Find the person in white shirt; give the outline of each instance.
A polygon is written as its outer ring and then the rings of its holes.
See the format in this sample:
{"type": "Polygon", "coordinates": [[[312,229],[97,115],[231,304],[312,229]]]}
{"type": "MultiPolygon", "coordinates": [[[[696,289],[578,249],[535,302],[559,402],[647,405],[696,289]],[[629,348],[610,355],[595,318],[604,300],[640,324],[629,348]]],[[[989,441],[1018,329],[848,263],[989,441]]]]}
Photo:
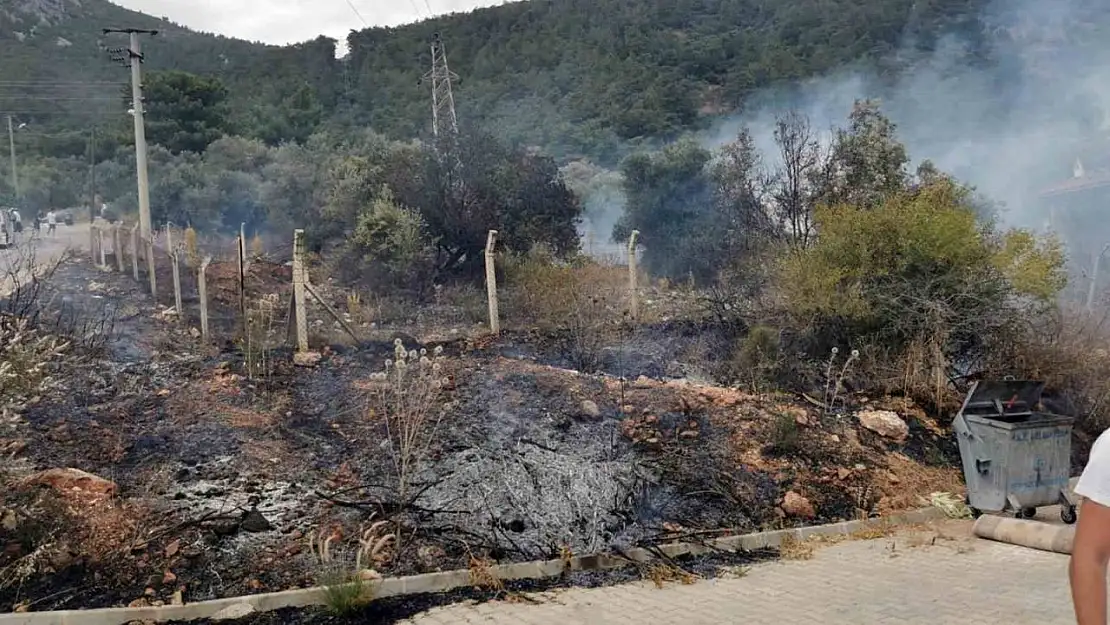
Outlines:
{"type": "Polygon", "coordinates": [[[56,234],[56,229],[57,221],[55,212],[53,210],[49,210],[46,215],[47,229],[47,234],[56,234]]]}
{"type": "Polygon", "coordinates": [[[1088,461],[1075,488],[1075,494],[1083,498],[1070,560],[1069,571],[1073,602],[1078,625],[1107,625],[1107,569],[1110,562],[1110,429],[1099,436],[1092,447],[1088,461]]]}

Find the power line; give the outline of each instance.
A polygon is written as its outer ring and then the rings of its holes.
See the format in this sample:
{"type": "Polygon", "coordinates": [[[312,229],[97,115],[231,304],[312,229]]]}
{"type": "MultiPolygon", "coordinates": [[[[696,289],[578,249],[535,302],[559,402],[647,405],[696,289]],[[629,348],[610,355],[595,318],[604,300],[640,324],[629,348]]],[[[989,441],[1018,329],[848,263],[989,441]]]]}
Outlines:
{"type": "Polygon", "coordinates": [[[0,94],[0,100],[30,100],[53,101],[120,101],[122,104],[122,98],[110,96],[90,96],[86,97],[76,96],[39,96],[17,95],[8,95],[0,94]]]}
{"type": "Polygon", "coordinates": [[[0,80],[0,86],[40,87],[77,86],[126,86],[127,82],[111,81],[82,81],[68,82],[46,81],[28,81],[0,80]]]}
{"type": "Polygon", "coordinates": [[[353,2],[353,0],[346,0],[348,5],[358,18],[362,22],[364,26],[369,27],[369,24],[359,11],[353,2]]]}

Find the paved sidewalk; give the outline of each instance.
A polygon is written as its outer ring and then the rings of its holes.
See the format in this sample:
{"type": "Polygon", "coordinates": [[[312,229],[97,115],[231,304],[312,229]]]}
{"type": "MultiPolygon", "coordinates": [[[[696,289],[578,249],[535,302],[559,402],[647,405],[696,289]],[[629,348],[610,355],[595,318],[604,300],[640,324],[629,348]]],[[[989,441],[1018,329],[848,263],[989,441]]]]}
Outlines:
{"type": "Polygon", "coordinates": [[[743,575],[704,581],[692,585],[668,584],[663,590],[644,582],[608,588],[557,591],[536,596],[538,603],[500,602],[481,605],[461,604],[428,611],[407,622],[416,625],[483,623],[498,625],[633,625],[785,624],[862,625],[878,624],[981,625],[1004,623],[1074,624],[1068,586],[1066,556],[972,538],[969,522],[946,522],[925,531],[906,532],[890,537],[841,543],[816,550],[811,559],[756,564],[743,575]]]}

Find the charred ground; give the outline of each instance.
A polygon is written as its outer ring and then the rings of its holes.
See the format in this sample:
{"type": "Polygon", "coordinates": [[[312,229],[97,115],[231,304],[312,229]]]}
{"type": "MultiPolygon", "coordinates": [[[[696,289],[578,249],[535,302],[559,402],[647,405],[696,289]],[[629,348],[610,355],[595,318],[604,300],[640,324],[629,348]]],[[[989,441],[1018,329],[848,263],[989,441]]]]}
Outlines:
{"type": "MultiPolygon", "coordinates": [[[[558,557],[773,527],[817,523],[914,507],[930,492],[960,489],[948,431],[923,411],[901,400],[851,395],[834,411],[789,394],[752,393],[712,383],[712,357],[723,331],[705,318],[666,313],[642,327],[628,326],[591,342],[592,373],[576,370],[583,353],[582,333],[520,327],[491,339],[456,304],[426,307],[373,321],[347,314],[367,337],[357,343],[343,338],[320,311],[313,311],[321,359],[311,367],[293,366],[291,350],[274,342],[261,348],[266,366],[249,370],[241,341],[203,345],[188,318],[184,323],[148,300],[130,278],[76,260],[60,268],[44,301],[76,319],[97,312],[110,320],[110,338],[57,364],[48,390],[24,402],[0,431],[0,452],[4,458],[0,570],[0,603],[5,610],[82,608],[198,600],[317,584],[319,572],[309,538],[329,535],[341,550],[370,519],[388,519],[402,538],[373,564],[384,575],[470,567],[475,558],[505,561],[558,557]],[[397,486],[393,443],[371,401],[397,337],[411,350],[443,350],[442,422],[404,492],[397,486]],[[894,409],[909,425],[909,436],[901,442],[859,427],[856,409],[894,409]]],[[[234,319],[238,300],[231,278],[218,271],[208,276],[216,319],[234,319]]],[[[287,287],[287,266],[257,262],[249,277],[276,293],[287,287]]],[[[270,324],[273,336],[284,331],[284,311],[270,324]]],[[[334,290],[335,306],[342,307],[343,292],[334,290]]]]}

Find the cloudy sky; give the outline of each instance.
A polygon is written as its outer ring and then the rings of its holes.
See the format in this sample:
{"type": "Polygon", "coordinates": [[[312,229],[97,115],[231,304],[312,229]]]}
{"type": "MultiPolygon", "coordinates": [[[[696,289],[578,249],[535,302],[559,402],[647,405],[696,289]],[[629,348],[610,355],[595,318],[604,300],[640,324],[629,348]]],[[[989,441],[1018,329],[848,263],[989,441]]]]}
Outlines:
{"type": "Polygon", "coordinates": [[[363,28],[365,24],[390,26],[427,19],[430,15],[464,11],[480,7],[503,4],[505,0],[111,0],[117,4],[159,17],[164,17],[192,28],[250,40],[276,44],[292,43],[308,40],[323,34],[343,42],[349,30],[363,28]]]}

